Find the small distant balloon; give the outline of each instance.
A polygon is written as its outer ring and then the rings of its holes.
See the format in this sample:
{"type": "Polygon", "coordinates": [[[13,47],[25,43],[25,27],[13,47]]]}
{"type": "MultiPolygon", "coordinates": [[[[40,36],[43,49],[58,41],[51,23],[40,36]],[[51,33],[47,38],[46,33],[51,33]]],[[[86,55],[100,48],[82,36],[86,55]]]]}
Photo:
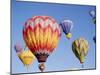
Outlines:
{"type": "Polygon", "coordinates": [[[93,18],[96,17],[96,11],[95,10],[91,10],[90,12],[90,16],[93,18]]]}
{"type": "Polygon", "coordinates": [[[72,36],[71,31],[73,27],[73,22],[70,20],[63,20],[60,24],[62,28],[63,31],[68,39],[70,39],[72,36]]]}
{"type": "Polygon", "coordinates": [[[96,44],[96,36],[94,36],[93,39],[96,44]]]}
{"type": "Polygon", "coordinates": [[[92,19],[93,23],[96,24],[96,17],[95,17],[93,18],[92,19]]]}
{"type": "Polygon", "coordinates": [[[96,11],[95,10],[91,10],[90,12],[90,16],[91,16],[94,24],[96,24],[96,11]]]}
{"type": "Polygon", "coordinates": [[[21,53],[22,52],[22,48],[20,44],[16,44],[14,47],[16,52],[19,53],[21,53]]]}

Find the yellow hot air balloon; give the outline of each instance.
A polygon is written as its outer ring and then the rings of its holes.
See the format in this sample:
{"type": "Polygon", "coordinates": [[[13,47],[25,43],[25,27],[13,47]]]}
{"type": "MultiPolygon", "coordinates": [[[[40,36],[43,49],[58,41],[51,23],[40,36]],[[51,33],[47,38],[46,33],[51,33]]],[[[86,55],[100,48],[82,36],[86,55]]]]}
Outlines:
{"type": "MultiPolygon", "coordinates": [[[[31,51],[26,49],[26,48],[25,46],[24,51],[20,44],[16,44],[14,47],[17,54],[20,59],[24,65],[25,66],[28,68],[30,64],[31,66],[32,62],[34,62],[36,58],[32,53],[31,51]]],[[[28,69],[27,68],[27,70],[28,70],[28,69]]]]}
{"type": "Polygon", "coordinates": [[[32,64],[32,63],[35,59],[35,57],[30,50],[26,50],[24,51],[18,55],[21,60],[22,61],[24,65],[28,66],[28,65],[32,64]]]}
{"type": "MultiPolygon", "coordinates": [[[[83,64],[85,60],[85,58],[88,52],[89,46],[88,41],[83,38],[78,38],[80,39],[75,40],[72,45],[72,49],[75,55],[79,60],[81,64],[83,64]]],[[[83,65],[82,66],[83,68],[83,65]]]]}

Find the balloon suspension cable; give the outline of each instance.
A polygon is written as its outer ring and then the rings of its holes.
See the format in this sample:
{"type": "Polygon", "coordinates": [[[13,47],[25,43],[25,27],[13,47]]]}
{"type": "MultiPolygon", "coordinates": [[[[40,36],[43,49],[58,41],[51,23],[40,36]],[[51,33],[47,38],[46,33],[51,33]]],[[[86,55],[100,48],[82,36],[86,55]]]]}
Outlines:
{"type": "Polygon", "coordinates": [[[45,66],[44,62],[43,62],[39,64],[39,68],[41,72],[44,72],[45,68],[45,66]]]}
{"type": "Polygon", "coordinates": [[[27,46],[25,44],[24,50],[25,50],[27,46]]]}
{"type": "Polygon", "coordinates": [[[81,66],[82,64],[82,70],[84,68],[84,64],[82,62],[81,66]]]}
{"type": "Polygon", "coordinates": [[[29,69],[29,67],[30,66],[26,65],[25,65],[27,73],[29,69]]]}

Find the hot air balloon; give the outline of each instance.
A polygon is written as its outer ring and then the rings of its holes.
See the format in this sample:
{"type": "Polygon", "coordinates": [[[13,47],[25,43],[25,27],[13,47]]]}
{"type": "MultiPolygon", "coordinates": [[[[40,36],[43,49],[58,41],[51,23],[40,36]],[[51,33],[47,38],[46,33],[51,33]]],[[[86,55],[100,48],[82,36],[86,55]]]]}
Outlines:
{"type": "Polygon", "coordinates": [[[29,66],[30,65],[34,62],[36,58],[32,53],[30,50],[24,50],[23,52],[18,55],[23,64],[27,67],[27,71],[29,66]]]}
{"type": "MultiPolygon", "coordinates": [[[[90,12],[90,16],[91,16],[94,24],[96,24],[96,11],[95,10],[91,10],[90,12]]],[[[96,36],[94,36],[93,39],[96,44],[96,36]]]]}
{"type": "Polygon", "coordinates": [[[83,68],[83,64],[85,60],[85,58],[88,52],[89,46],[88,41],[83,38],[78,38],[80,39],[76,39],[72,44],[72,51],[73,51],[75,55],[79,60],[82,65],[82,69],[83,68]]]}
{"type": "Polygon", "coordinates": [[[63,20],[60,24],[64,33],[65,33],[67,38],[70,39],[72,36],[71,31],[73,27],[73,22],[70,20],[63,20]]]}
{"type": "Polygon", "coordinates": [[[94,36],[93,39],[96,44],[96,36],[94,36]]]}
{"type": "Polygon", "coordinates": [[[16,44],[14,47],[16,52],[18,53],[16,54],[18,54],[22,53],[22,49],[23,50],[20,44],[16,44]]]}
{"type": "Polygon", "coordinates": [[[16,44],[15,47],[16,52],[18,56],[24,65],[25,67],[26,65],[28,71],[29,64],[30,66],[32,63],[36,58],[32,53],[30,50],[23,50],[21,46],[22,45],[16,44]]]}
{"type": "Polygon", "coordinates": [[[90,11],[90,15],[92,18],[96,17],[96,12],[93,10],[90,11]]]}
{"type": "Polygon", "coordinates": [[[45,67],[44,63],[45,63],[48,57],[54,50],[57,46],[59,39],[59,38],[61,34],[60,27],[56,21],[52,17],[48,16],[33,16],[33,17],[27,20],[23,28],[23,37],[25,41],[26,44],[31,51],[36,57],[38,61],[40,63],[39,65],[39,69],[42,71],[40,72],[44,72],[45,67]]]}
{"type": "Polygon", "coordinates": [[[94,24],[96,24],[96,11],[95,10],[91,10],[90,12],[90,16],[91,16],[94,24]]]}

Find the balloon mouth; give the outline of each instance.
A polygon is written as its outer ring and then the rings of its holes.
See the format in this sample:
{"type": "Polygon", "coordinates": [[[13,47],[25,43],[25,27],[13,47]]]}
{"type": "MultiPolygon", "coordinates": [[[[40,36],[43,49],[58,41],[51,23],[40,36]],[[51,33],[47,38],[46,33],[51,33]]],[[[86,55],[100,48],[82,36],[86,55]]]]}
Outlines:
{"type": "Polygon", "coordinates": [[[47,54],[35,54],[36,57],[39,63],[43,62],[47,62],[46,61],[49,55],[47,54]]]}
{"type": "Polygon", "coordinates": [[[79,62],[82,64],[85,62],[81,61],[79,62]]]}
{"type": "Polygon", "coordinates": [[[84,58],[80,58],[80,63],[83,64],[84,62],[84,58]]]}
{"type": "Polygon", "coordinates": [[[72,36],[72,34],[71,33],[67,33],[66,36],[69,40],[72,36]]]}

